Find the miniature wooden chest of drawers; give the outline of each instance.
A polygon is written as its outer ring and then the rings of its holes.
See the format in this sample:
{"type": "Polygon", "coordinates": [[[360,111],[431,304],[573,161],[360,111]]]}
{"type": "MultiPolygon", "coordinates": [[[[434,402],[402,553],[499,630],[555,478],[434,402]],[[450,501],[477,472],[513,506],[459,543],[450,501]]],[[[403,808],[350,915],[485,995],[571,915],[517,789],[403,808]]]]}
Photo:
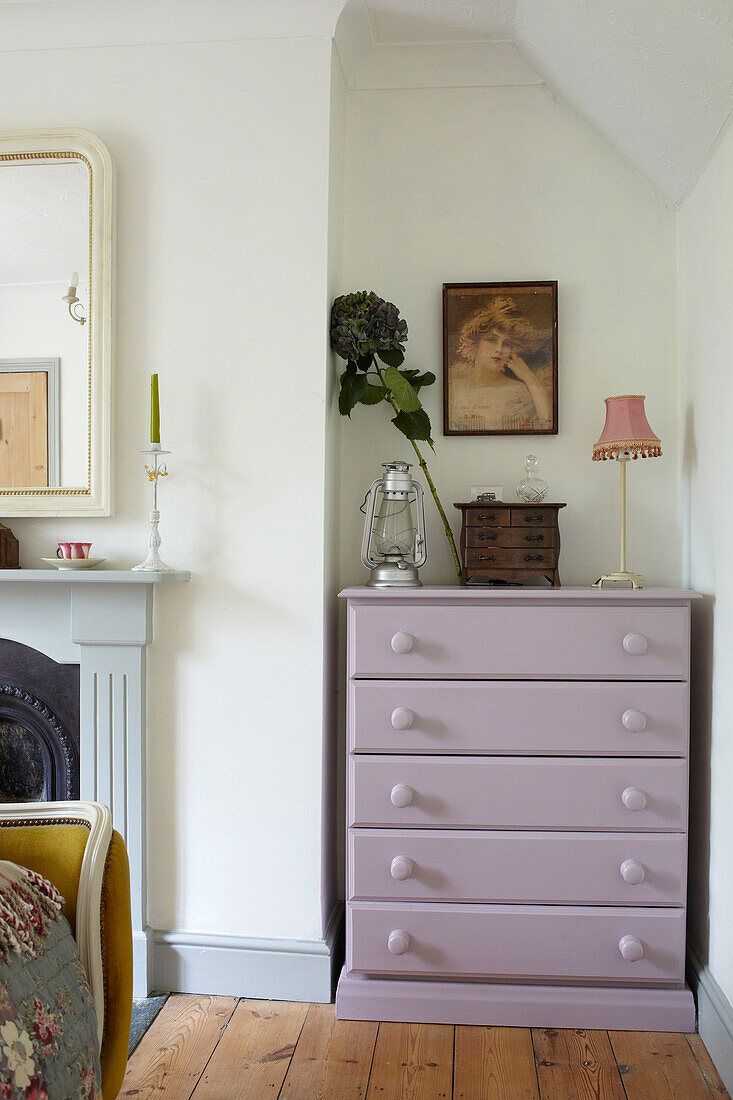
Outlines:
{"type": "Polygon", "coordinates": [[[465,585],[471,580],[498,580],[516,581],[531,577],[545,576],[555,588],[560,586],[559,564],[560,544],[558,513],[566,504],[481,503],[473,502],[453,504],[462,514],[460,549],[462,575],[460,584],[465,585]]]}
{"type": "Polygon", "coordinates": [[[348,600],[348,722],[346,960],[336,995],[340,1018],[447,1023],[693,1031],[695,1003],[684,982],[689,704],[689,627],[692,593],[673,590],[497,589],[453,588],[407,590],[355,588],[342,593],[348,600]]]}

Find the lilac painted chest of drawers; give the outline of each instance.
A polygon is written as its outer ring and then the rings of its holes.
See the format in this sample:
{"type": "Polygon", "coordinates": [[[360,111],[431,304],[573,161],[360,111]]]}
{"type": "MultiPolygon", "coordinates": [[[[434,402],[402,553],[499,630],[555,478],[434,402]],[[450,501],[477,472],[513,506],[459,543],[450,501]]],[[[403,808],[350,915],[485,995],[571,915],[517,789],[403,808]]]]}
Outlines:
{"type": "Polygon", "coordinates": [[[348,600],[348,722],[346,959],[336,995],[339,1018],[447,1023],[691,1031],[695,1024],[693,998],[684,983],[689,709],[690,592],[673,590],[511,589],[426,588],[411,590],[352,588],[341,594],[348,600]]]}

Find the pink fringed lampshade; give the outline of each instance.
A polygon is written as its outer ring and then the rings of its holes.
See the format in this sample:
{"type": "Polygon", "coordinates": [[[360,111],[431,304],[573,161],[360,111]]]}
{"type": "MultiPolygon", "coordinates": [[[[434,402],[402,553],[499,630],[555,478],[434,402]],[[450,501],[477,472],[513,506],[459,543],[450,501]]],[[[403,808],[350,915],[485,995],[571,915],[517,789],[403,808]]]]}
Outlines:
{"type": "Polygon", "coordinates": [[[593,446],[593,460],[597,461],[618,458],[623,455],[634,459],[661,456],[661,442],[649,425],[644,408],[645,395],[623,395],[605,398],[606,410],[606,418],[603,430],[599,439],[593,446]]]}

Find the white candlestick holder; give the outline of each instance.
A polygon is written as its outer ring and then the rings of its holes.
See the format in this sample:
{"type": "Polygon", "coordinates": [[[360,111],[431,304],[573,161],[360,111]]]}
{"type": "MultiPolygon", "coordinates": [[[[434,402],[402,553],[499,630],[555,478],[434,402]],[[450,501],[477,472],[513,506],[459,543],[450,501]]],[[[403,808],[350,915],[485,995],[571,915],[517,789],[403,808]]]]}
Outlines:
{"type": "Polygon", "coordinates": [[[160,461],[161,456],[170,455],[170,451],[162,450],[160,443],[151,443],[139,453],[151,455],[151,463],[144,466],[148,479],[153,484],[153,508],[150,514],[150,523],[149,550],[145,560],[132,569],[139,571],[174,572],[174,568],[168,565],[160,559],[159,550],[162,543],[158,528],[160,513],[158,509],[158,478],[168,476],[166,464],[160,461]]]}

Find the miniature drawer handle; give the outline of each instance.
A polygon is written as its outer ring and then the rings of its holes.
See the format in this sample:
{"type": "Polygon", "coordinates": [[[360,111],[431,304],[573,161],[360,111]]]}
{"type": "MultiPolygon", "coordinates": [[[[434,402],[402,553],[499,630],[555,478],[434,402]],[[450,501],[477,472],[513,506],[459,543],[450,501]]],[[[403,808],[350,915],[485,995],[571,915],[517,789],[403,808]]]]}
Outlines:
{"type": "Polygon", "coordinates": [[[625,789],[621,796],[624,806],[631,811],[641,811],[646,807],[647,801],[646,795],[641,789],[632,786],[625,789]]]}
{"type": "Polygon", "coordinates": [[[397,929],[390,932],[387,943],[388,950],[393,954],[400,955],[404,954],[410,950],[411,942],[411,936],[405,931],[397,929]]]}
{"type": "Polygon", "coordinates": [[[645,875],[645,870],[642,864],[634,859],[625,859],[620,866],[620,875],[627,884],[637,885],[644,881],[645,875]]]}
{"type": "Polygon", "coordinates": [[[533,541],[540,542],[544,541],[544,534],[527,534],[524,541],[529,542],[533,541]]]}
{"type": "Polygon", "coordinates": [[[624,650],[631,655],[641,655],[647,652],[648,644],[647,640],[643,635],[633,632],[626,635],[623,639],[622,645],[624,650]]]}
{"type": "Polygon", "coordinates": [[[544,518],[544,514],[537,514],[533,515],[528,513],[524,518],[525,523],[538,522],[542,522],[544,518]]]}
{"type": "Polygon", "coordinates": [[[391,713],[391,724],[394,729],[399,730],[405,730],[411,728],[414,722],[414,712],[408,708],[398,707],[391,713]]]}
{"type": "Polygon", "coordinates": [[[414,868],[414,863],[409,857],[398,855],[392,859],[390,866],[390,873],[392,878],[399,881],[404,881],[412,876],[414,868]]]}
{"type": "Polygon", "coordinates": [[[629,709],[624,712],[621,720],[624,727],[629,731],[635,733],[643,732],[647,726],[647,717],[643,712],[633,709],[629,709]]]}
{"type": "Polygon", "coordinates": [[[413,635],[403,631],[397,631],[391,639],[391,647],[394,652],[400,654],[406,654],[412,652],[414,641],[413,635]]]}
{"type": "Polygon", "coordinates": [[[492,532],[490,533],[478,533],[477,537],[479,541],[495,541],[497,538],[497,532],[492,532]]]}
{"type": "Polygon", "coordinates": [[[397,784],[392,789],[390,795],[390,800],[395,807],[402,808],[410,805],[413,802],[414,792],[412,788],[403,784],[397,784]]]}
{"type": "Polygon", "coordinates": [[[540,554],[535,555],[525,554],[524,558],[525,562],[530,562],[535,561],[539,562],[543,561],[544,555],[540,554]]]}
{"type": "Polygon", "coordinates": [[[644,948],[642,943],[636,936],[630,935],[624,935],[619,942],[619,949],[622,956],[626,961],[634,962],[640,960],[644,954],[644,948]]]}
{"type": "Polygon", "coordinates": [[[494,512],[490,514],[478,514],[477,519],[480,521],[492,522],[496,520],[496,516],[494,512]]]}
{"type": "Polygon", "coordinates": [[[496,560],[494,555],[483,555],[479,554],[476,559],[479,561],[487,561],[492,562],[496,560]]]}

